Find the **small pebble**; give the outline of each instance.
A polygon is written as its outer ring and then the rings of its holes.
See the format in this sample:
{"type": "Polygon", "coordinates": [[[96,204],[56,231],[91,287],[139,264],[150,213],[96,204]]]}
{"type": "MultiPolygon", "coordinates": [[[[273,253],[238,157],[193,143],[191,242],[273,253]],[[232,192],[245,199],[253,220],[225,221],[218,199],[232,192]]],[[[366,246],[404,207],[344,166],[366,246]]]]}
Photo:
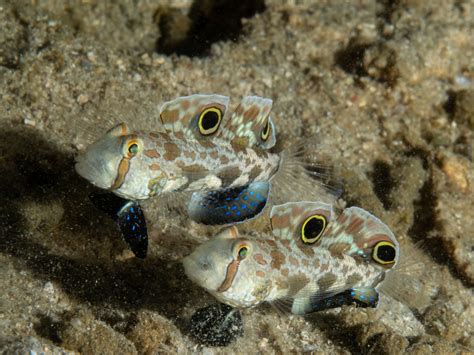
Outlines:
{"type": "Polygon", "coordinates": [[[452,184],[462,191],[467,191],[469,186],[468,177],[467,178],[468,172],[468,168],[460,161],[455,158],[446,158],[443,162],[442,169],[452,184]]]}

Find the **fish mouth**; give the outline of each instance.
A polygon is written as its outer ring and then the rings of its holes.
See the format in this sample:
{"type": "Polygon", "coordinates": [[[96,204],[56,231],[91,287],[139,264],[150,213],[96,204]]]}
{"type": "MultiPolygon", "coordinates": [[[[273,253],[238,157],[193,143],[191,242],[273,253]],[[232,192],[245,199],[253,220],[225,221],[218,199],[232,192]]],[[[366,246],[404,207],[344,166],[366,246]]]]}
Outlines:
{"type": "Polygon", "coordinates": [[[184,268],[185,273],[190,280],[196,284],[203,288],[209,292],[216,292],[217,288],[221,285],[221,282],[216,279],[215,274],[214,264],[210,261],[204,265],[201,261],[200,263],[192,253],[182,259],[182,264],[184,268]]]}
{"type": "Polygon", "coordinates": [[[81,155],[76,158],[75,169],[78,174],[85,179],[91,183],[95,186],[102,189],[108,190],[112,188],[113,184],[116,179],[118,168],[111,162],[105,164],[102,160],[96,159],[92,159],[86,155],[81,155]]]}

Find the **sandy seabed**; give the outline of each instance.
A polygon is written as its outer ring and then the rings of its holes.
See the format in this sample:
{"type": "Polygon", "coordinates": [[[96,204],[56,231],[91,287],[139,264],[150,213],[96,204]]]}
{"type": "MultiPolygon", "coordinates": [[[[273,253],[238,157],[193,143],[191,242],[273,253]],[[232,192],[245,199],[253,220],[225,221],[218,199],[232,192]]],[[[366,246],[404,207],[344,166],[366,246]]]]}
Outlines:
{"type": "MultiPolygon", "coordinates": [[[[241,1],[146,1],[0,1],[0,6],[0,199],[0,348],[3,353],[47,352],[110,353],[204,352],[209,353],[399,353],[473,353],[474,217],[474,5],[472,1],[241,1]],[[423,282],[434,286],[431,298],[412,307],[386,297],[377,311],[350,307],[318,313],[305,318],[282,314],[266,306],[243,311],[244,335],[226,347],[205,347],[189,330],[189,319],[195,311],[216,301],[187,279],[178,261],[200,242],[212,236],[216,229],[195,225],[176,209],[163,211],[158,200],[144,203],[151,239],[148,256],[144,261],[135,259],[121,238],[113,222],[94,208],[87,197],[94,189],[74,172],[74,155],[116,122],[127,121],[138,127],[152,128],[157,121],[156,110],[162,101],[194,93],[217,93],[230,96],[235,106],[243,95],[259,95],[274,99],[273,118],[279,132],[277,149],[282,149],[305,137],[316,137],[345,187],[339,205],[358,205],[371,211],[391,227],[404,250],[424,266],[423,282]]],[[[266,215],[240,229],[266,231],[266,215]]]]}

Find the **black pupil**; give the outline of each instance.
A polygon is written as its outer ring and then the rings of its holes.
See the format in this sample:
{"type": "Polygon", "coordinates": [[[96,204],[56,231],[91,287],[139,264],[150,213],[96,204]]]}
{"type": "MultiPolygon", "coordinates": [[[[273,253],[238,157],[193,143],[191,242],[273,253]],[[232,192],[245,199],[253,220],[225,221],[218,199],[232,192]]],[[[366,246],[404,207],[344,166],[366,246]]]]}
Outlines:
{"type": "Polygon", "coordinates": [[[137,144],[133,144],[129,146],[129,152],[133,154],[135,154],[136,153],[138,148],[137,144]]]}
{"type": "Polygon", "coordinates": [[[322,231],[324,227],[324,223],[322,219],[317,218],[313,218],[307,222],[304,229],[304,234],[307,239],[310,239],[318,237],[322,231]]]}
{"type": "Polygon", "coordinates": [[[395,248],[394,248],[391,246],[387,245],[383,245],[383,246],[378,247],[377,252],[377,257],[383,261],[386,262],[390,262],[394,260],[396,255],[395,248]]]}
{"type": "Polygon", "coordinates": [[[217,112],[213,111],[208,111],[210,112],[205,113],[202,119],[201,124],[204,130],[207,130],[212,129],[217,125],[219,120],[219,116],[217,112]]]}

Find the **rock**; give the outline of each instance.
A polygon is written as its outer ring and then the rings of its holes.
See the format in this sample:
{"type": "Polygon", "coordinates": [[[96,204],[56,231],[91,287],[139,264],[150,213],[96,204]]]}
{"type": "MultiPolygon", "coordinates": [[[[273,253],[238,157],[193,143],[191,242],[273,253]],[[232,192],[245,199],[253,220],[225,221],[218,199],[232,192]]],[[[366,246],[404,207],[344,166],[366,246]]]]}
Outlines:
{"type": "Polygon", "coordinates": [[[190,344],[175,325],[167,319],[155,313],[148,311],[140,311],[137,315],[132,328],[127,334],[127,338],[131,340],[136,346],[138,353],[143,354],[172,353],[185,353],[190,344]]]}
{"type": "Polygon", "coordinates": [[[128,340],[125,336],[115,331],[105,323],[96,319],[89,311],[80,311],[77,315],[68,322],[65,323],[59,333],[62,343],[65,348],[75,350],[82,353],[109,353],[132,354],[137,354],[137,350],[132,342],[128,340]]]}

